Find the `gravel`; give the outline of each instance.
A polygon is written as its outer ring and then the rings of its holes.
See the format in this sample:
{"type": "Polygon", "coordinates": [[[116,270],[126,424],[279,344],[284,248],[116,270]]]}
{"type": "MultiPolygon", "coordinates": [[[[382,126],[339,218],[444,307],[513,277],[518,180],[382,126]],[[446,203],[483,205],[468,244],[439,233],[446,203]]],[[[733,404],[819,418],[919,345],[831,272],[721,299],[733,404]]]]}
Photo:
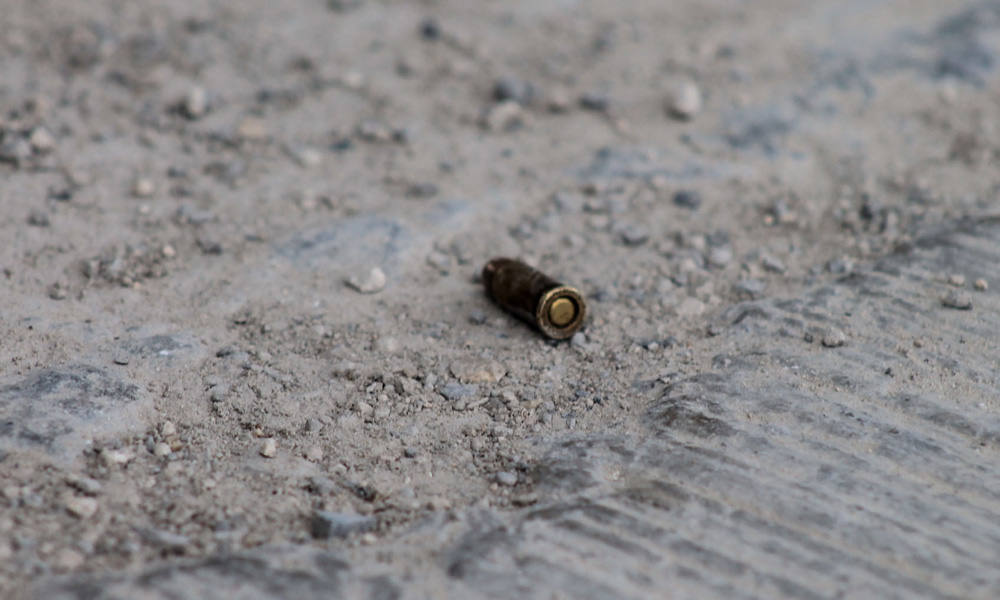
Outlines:
{"type": "Polygon", "coordinates": [[[374,530],[377,525],[377,521],[374,517],[348,513],[341,513],[322,510],[317,510],[312,513],[311,532],[313,538],[320,540],[327,540],[345,538],[349,536],[374,530]]]}
{"type": "Polygon", "coordinates": [[[505,486],[511,487],[516,485],[518,481],[518,477],[516,473],[511,472],[507,471],[503,471],[495,474],[495,481],[499,484],[505,486]]]}
{"type": "Polygon", "coordinates": [[[268,438],[263,441],[259,451],[260,455],[266,458],[273,458],[277,453],[277,447],[276,442],[274,438],[268,438]]]}
{"type": "Polygon", "coordinates": [[[357,274],[351,276],[345,281],[346,285],[360,293],[365,294],[375,294],[384,290],[387,284],[387,277],[380,267],[375,267],[357,274]]]}
{"type": "Polygon", "coordinates": [[[955,289],[957,290],[950,290],[942,300],[943,306],[950,308],[961,310],[971,310],[973,306],[972,294],[965,290],[955,289]]]}
{"type": "Polygon", "coordinates": [[[181,104],[181,111],[183,115],[189,119],[194,120],[201,118],[208,112],[208,95],[205,89],[201,87],[193,87],[184,98],[181,104]]]}
{"type": "Polygon", "coordinates": [[[691,210],[696,210],[701,206],[702,202],[701,196],[697,191],[684,189],[676,192],[673,198],[674,204],[679,207],[691,210]]]}
{"type": "Polygon", "coordinates": [[[464,384],[456,382],[450,382],[441,387],[440,393],[448,400],[455,400],[473,397],[478,395],[478,386],[474,384],[464,384]]]}
{"type": "Polygon", "coordinates": [[[829,348],[836,348],[844,346],[847,341],[847,336],[843,330],[834,326],[830,326],[824,331],[822,339],[822,345],[829,348]]]}
{"type": "Polygon", "coordinates": [[[694,82],[688,81],[682,81],[673,85],[667,94],[666,105],[667,111],[669,115],[677,119],[684,120],[690,120],[697,116],[701,111],[703,106],[703,102],[701,90],[694,82]]]}

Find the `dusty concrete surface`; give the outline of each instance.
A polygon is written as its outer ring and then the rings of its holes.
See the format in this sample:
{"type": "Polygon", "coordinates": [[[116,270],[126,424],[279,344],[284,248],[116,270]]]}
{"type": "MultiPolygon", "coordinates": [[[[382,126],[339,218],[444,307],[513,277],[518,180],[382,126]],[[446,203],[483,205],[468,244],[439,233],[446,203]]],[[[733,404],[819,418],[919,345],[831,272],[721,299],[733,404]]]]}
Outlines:
{"type": "Polygon", "coordinates": [[[860,1],[779,2],[433,1],[152,2],[9,0],[0,27],[0,282],[0,596],[24,598],[635,597],[996,597],[1000,592],[1000,459],[998,147],[1000,2],[860,1]],[[516,255],[581,288],[590,300],[591,320],[573,343],[549,343],[487,302],[475,276],[487,258],[516,255]]]}

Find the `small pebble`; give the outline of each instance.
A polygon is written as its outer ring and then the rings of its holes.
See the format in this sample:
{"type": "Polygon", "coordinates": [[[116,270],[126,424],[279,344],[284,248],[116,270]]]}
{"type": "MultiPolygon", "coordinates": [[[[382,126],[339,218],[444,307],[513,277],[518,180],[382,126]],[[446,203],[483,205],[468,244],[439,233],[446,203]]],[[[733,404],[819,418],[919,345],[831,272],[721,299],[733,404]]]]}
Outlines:
{"type": "Polygon", "coordinates": [[[264,120],[257,117],[247,117],[242,120],[237,127],[237,136],[246,141],[261,141],[267,138],[267,128],[264,120]]]}
{"type": "Polygon", "coordinates": [[[739,282],[733,286],[733,290],[739,295],[755,299],[760,297],[766,289],[767,285],[765,281],[757,279],[747,279],[739,282]]]}
{"type": "Polygon", "coordinates": [[[494,84],[493,89],[493,99],[499,102],[514,101],[521,105],[526,105],[532,102],[536,94],[534,87],[529,83],[515,77],[509,76],[499,78],[494,84]]]}
{"type": "Polygon", "coordinates": [[[972,308],[972,296],[969,292],[962,290],[950,290],[941,303],[946,307],[962,310],[968,310],[972,308]]]}
{"type": "Polygon", "coordinates": [[[153,449],[153,454],[158,457],[166,457],[172,453],[172,449],[168,444],[161,442],[156,443],[153,449]]]}
{"type": "Polygon", "coordinates": [[[674,204],[679,207],[694,210],[698,209],[702,203],[701,195],[696,191],[692,190],[680,190],[675,193],[673,200],[674,204]]]}
{"type": "Polygon", "coordinates": [[[145,543],[168,552],[183,553],[191,542],[188,537],[163,530],[148,528],[138,528],[137,531],[145,543]]]}
{"type": "Polygon", "coordinates": [[[496,473],[495,480],[498,484],[506,486],[514,486],[517,484],[518,478],[517,474],[512,472],[504,471],[496,473]]]}
{"type": "Polygon", "coordinates": [[[715,247],[710,250],[708,254],[707,260],[710,265],[717,268],[723,268],[731,262],[733,258],[733,252],[731,247],[727,246],[723,246],[721,247],[715,247]]]}
{"type": "Polygon", "coordinates": [[[830,326],[824,332],[822,340],[822,345],[829,348],[834,348],[843,346],[846,344],[847,338],[843,330],[836,327],[830,326]]]}
{"type": "Polygon", "coordinates": [[[134,183],[132,190],[132,195],[137,198],[147,198],[153,195],[155,191],[155,184],[151,179],[143,177],[144,178],[138,178],[134,183]]]}
{"type": "Polygon", "coordinates": [[[29,137],[29,142],[36,153],[45,153],[54,150],[57,144],[56,140],[50,132],[44,127],[39,126],[33,130],[29,137]]]}
{"type": "Polygon", "coordinates": [[[948,277],[948,283],[953,286],[960,287],[964,286],[966,282],[966,276],[958,274],[953,274],[948,277]]]}
{"type": "Polygon", "coordinates": [[[844,256],[842,257],[833,259],[828,262],[826,266],[829,273],[837,275],[838,274],[847,274],[854,270],[854,263],[851,258],[844,256]]]}
{"type": "Polygon", "coordinates": [[[770,255],[766,255],[761,258],[762,265],[765,270],[766,271],[774,273],[784,273],[786,269],[785,264],[779,259],[770,255]]]}
{"type": "Polygon", "coordinates": [[[300,167],[307,168],[311,168],[319,166],[323,160],[323,154],[317,149],[309,147],[304,147],[291,152],[291,156],[300,167]]]}
{"type": "Polygon", "coordinates": [[[176,435],[177,433],[176,425],[171,421],[168,420],[163,423],[160,428],[160,432],[163,437],[167,438],[176,435]]]}
{"type": "Polygon", "coordinates": [[[474,384],[464,384],[452,381],[446,384],[441,388],[440,392],[447,400],[455,400],[468,398],[478,394],[478,386],[474,384]]]}
{"type": "Polygon", "coordinates": [[[977,291],[984,291],[988,290],[989,286],[988,281],[982,278],[978,278],[974,283],[974,286],[977,291]]]}
{"type": "Polygon", "coordinates": [[[569,92],[559,86],[549,91],[546,102],[546,106],[549,111],[553,113],[563,113],[568,112],[571,106],[571,98],[569,92]]]}
{"type": "Polygon", "coordinates": [[[95,496],[101,491],[102,487],[101,483],[92,478],[80,476],[73,476],[66,481],[73,487],[79,491],[90,496],[95,496]]]}
{"type": "Polygon", "coordinates": [[[419,28],[419,31],[422,38],[427,41],[438,41],[442,36],[442,30],[438,21],[433,18],[427,18],[422,21],[419,28]]]}
{"type": "Polygon", "coordinates": [[[676,84],[668,91],[666,102],[667,111],[669,115],[677,119],[684,120],[691,120],[701,112],[703,104],[702,94],[700,89],[694,82],[688,81],[684,81],[676,84]]]}
{"type": "Polygon", "coordinates": [[[181,107],[182,113],[188,118],[193,120],[201,117],[207,112],[208,106],[208,101],[207,92],[202,87],[195,87],[190,90],[183,100],[181,107]]]}
{"type": "Polygon", "coordinates": [[[356,130],[358,137],[365,141],[374,143],[391,141],[393,137],[393,132],[387,125],[377,121],[369,120],[363,122],[358,125],[356,130]]]}
{"type": "Polygon", "coordinates": [[[453,361],[450,366],[451,373],[457,378],[465,383],[495,383],[500,381],[507,372],[503,365],[495,360],[487,359],[464,358],[453,361]]]}
{"type": "Polygon", "coordinates": [[[375,267],[366,273],[352,276],[346,280],[346,284],[360,293],[365,294],[374,294],[383,290],[387,284],[387,277],[380,267],[375,267]]]}
{"type": "Polygon", "coordinates": [[[362,401],[358,401],[355,406],[355,410],[364,418],[368,418],[374,413],[374,409],[371,405],[366,402],[362,401]]]}
{"type": "Polygon", "coordinates": [[[638,226],[630,225],[621,229],[619,233],[622,243],[629,247],[635,247],[640,246],[648,241],[649,237],[648,231],[638,226]]]}
{"type": "Polygon", "coordinates": [[[121,450],[106,450],[101,453],[101,457],[105,463],[110,466],[118,466],[126,464],[131,460],[131,455],[121,450]]]}
{"type": "Polygon", "coordinates": [[[316,510],[313,515],[311,527],[311,534],[315,539],[326,540],[337,538],[345,538],[352,534],[368,532],[376,528],[377,520],[373,517],[353,514],[316,510]]]}
{"type": "Polygon", "coordinates": [[[277,454],[277,449],[276,442],[274,438],[266,438],[263,443],[260,450],[260,455],[266,458],[272,458],[277,454]]]}
{"type": "Polygon", "coordinates": [[[512,130],[523,124],[524,118],[524,113],[520,105],[516,102],[509,100],[497,104],[488,108],[484,111],[480,120],[480,125],[484,128],[491,131],[507,131],[512,130]]]}
{"type": "Polygon", "coordinates": [[[485,324],[487,320],[487,316],[485,312],[479,309],[473,309],[469,314],[469,321],[473,324],[477,325],[481,325],[485,324]]]}
{"type": "Polygon", "coordinates": [[[309,433],[317,433],[322,430],[324,426],[323,422],[316,418],[311,418],[306,421],[305,426],[305,431],[309,433]]]}
{"type": "Polygon", "coordinates": [[[37,227],[49,227],[51,224],[48,213],[39,209],[33,209],[30,213],[27,221],[29,225],[37,227]]]}
{"type": "Polygon", "coordinates": [[[224,384],[213,385],[209,390],[210,399],[213,403],[217,403],[225,401],[230,389],[228,385],[224,384]]]}
{"type": "Polygon", "coordinates": [[[95,498],[85,497],[79,497],[73,496],[65,501],[65,508],[73,516],[83,519],[87,519],[93,516],[97,511],[99,506],[98,502],[95,498]]]}
{"type": "Polygon", "coordinates": [[[607,111],[610,106],[610,100],[607,94],[599,92],[591,91],[590,92],[586,92],[580,96],[580,106],[584,109],[596,111],[607,111]]]}

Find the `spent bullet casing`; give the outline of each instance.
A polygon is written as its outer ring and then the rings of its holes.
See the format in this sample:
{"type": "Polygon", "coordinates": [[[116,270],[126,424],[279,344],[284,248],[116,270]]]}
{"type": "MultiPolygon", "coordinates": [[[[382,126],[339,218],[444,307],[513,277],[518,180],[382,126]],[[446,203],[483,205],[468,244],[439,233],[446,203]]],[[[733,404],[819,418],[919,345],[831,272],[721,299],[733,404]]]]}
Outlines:
{"type": "Polygon", "coordinates": [[[585,301],[579,291],[572,287],[560,283],[522,262],[506,258],[494,258],[485,265],[482,276],[487,295],[502,308],[535,327],[548,337],[555,339],[565,339],[570,337],[582,327],[586,311],[585,301]]]}

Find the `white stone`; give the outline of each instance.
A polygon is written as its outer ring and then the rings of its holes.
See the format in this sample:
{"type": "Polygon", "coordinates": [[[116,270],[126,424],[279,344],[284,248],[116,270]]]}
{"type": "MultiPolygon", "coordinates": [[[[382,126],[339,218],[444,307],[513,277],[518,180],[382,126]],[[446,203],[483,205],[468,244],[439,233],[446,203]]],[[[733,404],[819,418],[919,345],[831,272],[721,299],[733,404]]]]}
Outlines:
{"type": "Polygon", "coordinates": [[[266,438],[261,446],[260,453],[262,457],[268,458],[272,458],[277,454],[277,449],[276,442],[274,438],[266,438]]]}
{"type": "Polygon", "coordinates": [[[64,503],[66,510],[73,516],[83,519],[87,519],[93,516],[97,511],[99,506],[98,502],[95,498],[71,496],[64,503]]]}
{"type": "Polygon", "coordinates": [[[346,280],[346,284],[357,291],[364,294],[374,294],[380,292],[386,287],[387,281],[387,277],[380,267],[375,267],[366,273],[361,275],[355,275],[350,277],[346,280]]]}
{"type": "Polygon", "coordinates": [[[502,364],[495,360],[489,359],[464,358],[453,361],[450,366],[451,373],[457,378],[466,383],[495,383],[500,381],[506,374],[506,370],[502,364]]]}
{"type": "Polygon", "coordinates": [[[702,93],[699,87],[693,81],[682,81],[675,84],[668,90],[666,104],[667,110],[670,115],[676,118],[686,120],[692,119],[701,112],[703,105],[702,93]]]}

